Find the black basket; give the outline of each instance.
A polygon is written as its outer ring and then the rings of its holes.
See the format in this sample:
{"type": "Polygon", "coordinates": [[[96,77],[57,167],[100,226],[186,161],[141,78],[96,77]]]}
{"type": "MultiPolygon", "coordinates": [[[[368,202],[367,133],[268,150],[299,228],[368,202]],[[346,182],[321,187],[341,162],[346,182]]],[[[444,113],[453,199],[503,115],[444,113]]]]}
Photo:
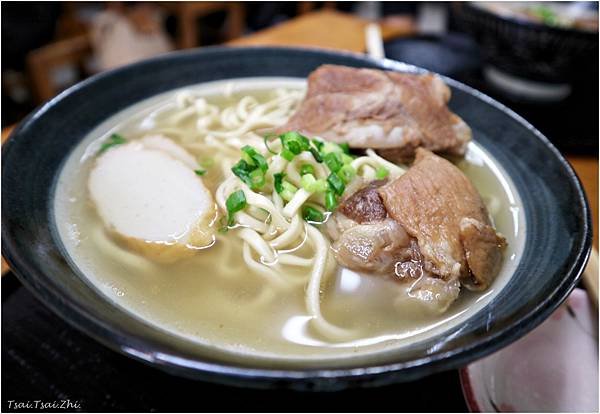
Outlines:
{"type": "Polygon", "coordinates": [[[542,24],[498,15],[468,3],[455,4],[454,11],[458,23],[463,30],[473,35],[481,46],[484,61],[510,74],[533,81],[549,83],[569,83],[582,75],[582,71],[596,77],[598,70],[598,33],[549,26],[542,24]]]}

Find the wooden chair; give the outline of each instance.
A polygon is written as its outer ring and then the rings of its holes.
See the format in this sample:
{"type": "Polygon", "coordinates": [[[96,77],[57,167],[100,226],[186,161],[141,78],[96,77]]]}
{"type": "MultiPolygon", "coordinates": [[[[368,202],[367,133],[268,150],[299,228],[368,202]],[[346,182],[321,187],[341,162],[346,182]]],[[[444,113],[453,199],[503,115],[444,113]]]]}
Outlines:
{"type": "Polygon", "coordinates": [[[38,104],[42,103],[50,99],[60,92],[59,85],[56,85],[52,77],[53,72],[63,66],[72,66],[84,71],[84,63],[91,53],[91,44],[87,34],[82,34],[77,36],[51,43],[45,46],[30,52],[27,57],[27,68],[35,99],[38,104]]]}
{"type": "Polygon", "coordinates": [[[199,46],[201,42],[198,24],[198,19],[209,14],[221,11],[226,12],[226,19],[225,40],[231,40],[241,36],[245,27],[245,10],[242,4],[237,2],[164,2],[159,4],[176,17],[178,22],[177,27],[177,44],[178,48],[191,48],[199,46]]]}
{"type": "Polygon", "coordinates": [[[297,11],[299,15],[301,15],[315,10],[317,6],[317,3],[322,3],[322,8],[326,10],[335,10],[335,1],[314,2],[316,1],[298,1],[297,11]]]}

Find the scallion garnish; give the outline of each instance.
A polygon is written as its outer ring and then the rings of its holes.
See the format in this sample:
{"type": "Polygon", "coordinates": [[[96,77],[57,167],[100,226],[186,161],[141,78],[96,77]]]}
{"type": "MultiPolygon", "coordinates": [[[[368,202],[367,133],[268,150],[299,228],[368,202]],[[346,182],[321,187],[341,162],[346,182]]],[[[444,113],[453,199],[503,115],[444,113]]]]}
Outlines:
{"type": "Polygon", "coordinates": [[[343,165],[341,158],[338,153],[334,152],[328,152],[323,158],[324,162],[327,166],[332,172],[338,172],[343,165]]]}
{"type": "Polygon", "coordinates": [[[304,151],[309,150],[310,142],[306,137],[295,131],[290,131],[280,136],[283,148],[287,149],[295,155],[297,155],[304,151]]]}
{"type": "Polygon", "coordinates": [[[356,174],[355,170],[351,165],[347,164],[343,165],[337,173],[340,178],[346,183],[348,183],[353,179],[356,174]]]}
{"type": "Polygon", "coordinates": [[[311,174],[306,174],[301,176],[301,184],[304,189],[310,192],[309,187],[313,185],[316,181],[315,177],[311,174]]]}
{"type": "Polygon", "coordinates": [[[316,139],[312,139],[311,141],[313,145],[317,148],[318,151],[322,151],[322,150],[324,143],[321,141],[316,139]]]}
{"type": "Polygon", "coordinates": [[[113,147],[122,144],[126,143],[127,141],[124,137],[118,134],[115,133],[110,136],[108,140],[102,144],[98,152],[98,154],[100,154],[113,147]]]}
{"type": "Polygon", "coordinates": [[[268,134],[263,137],[264,141],[264,144],[266,148],[271,154],[276,155],[277,155],[277,153],[271,150],[268,144],[270,138],[275,137],[275,135],[269,134],[268,134]]]}
{"type": "Polygon", "coordinates": [[[198,170],[194,170],[194,171],[196,175],[201,176],[205,175],[207,171],[202,169],[196,169],[198,170]]]}
{"type": "Polygon", "coordinates": [[[273,175],[274,179],[274,187],[277,193],[280,194],[283,190],[282,181],[283,183],[283,178],[285,177],[285,173],[276,173],[273,175]]]}
{"type": "Polygon", "coordinates": [[[247,185],[252,187],[252,182],[250,177],[250,173],[255,169],[246,161],[242,159],[231,168],[232,172],[237,176],[247,185]]]}
{"type": "Polygon", "coordinates": [[[242,190],[239,190],[231,194],[230,194],[226,201],[226,206],[228,214],[228,226],[232,226],[234,223],[234,214],[239,211],[243,210],[247,204],[245,195],[242,190]]]}
{"type": "MultiPolygon", "coordinates": [[[[286,160],[291,162],[295,157],[305,151],[310,152],[316,161],[327,166],[330,173],[327,179],[317,179],[315,165],[307,162],[301,164],[299,170],[301,187],[306,191],[315,194],[324,194],[325,207],[327,211],[334,211],[338,204],[338,198],[342,196],[348,183],[356,176],[356,171],[351,164],[355,158],[350,153],[350,148],[347,143],[337,144],[316,139],[310,140],[295,130],[279,135],[282,146],[279,155],[286,160]]],[[[232,172],[254,191],[262,189],[266,183],[269,164],[263,155],[253,147],[247,145],[242,148],[242,159],[232,167],[232,172]]],[[[273,173],[273,183],[274,189],[285,202],[291,202],[299,188],[285,180],[286,173],[273,173]]],[[[233,221],[233,214],[246,207],[246,201],[243,191],[239,190],[227,199],[228,220],[229,226],[233,221]]],[[[302,213],[305,220],[317,223],[324,221],[323,211],[305,204],[302,208],[302,213]]],[[[380,166],[376,173],[378,178],[387,176],[388,170],[380,166]]],[[[276,155],[269,147],[269,140],[272,136],[267,135],[263,137],[265,146],[270,153],[276,155]]],[[[206,174],[206,170],[195,170],[198,175],[206,174]]]]}
{"type": "Polygon", "coordinates": [[[334,211],[337,206],[337,199],[335,193],[332,191],[327,191],[325,195],[325,205],[327,210],[330,211],[334,211]]]}
{"type": "Polygon", "coordinates": [[[282,157],[288,161],[292,161],[295,156],[295,154],[291,151],[286,148],[284,148],[280,154],[282,157]]]}
{"type": "Polygon", "coordinates": [[[324,221],[324,216],[322,212],[315,208],[311,206],[303,206],[302,211],[303,216],[304,220],[308,222],[319,223],[323,223],[324,221]]]}
{"type": "Polygon", "coordinates": [[[350,154],[350,148],[348,143],[340,143],[339,146],[345,154],[350,154]]]}
{"type": "Polygon", "coordinates": [[[297,188],[292,184],[286,181],[282,181],[282,190],[280,194],[280,195],[284,200],[289,202],[294,196],[294,194],[297,192],[297,188]]]}
{"type": "Polygon", "coordinates": [[[341,147],[337,144],[330,142],[324,142],[322,147],[320,151],[323,154],[328,154],[334,152],[344,153],[341,147]]]}
{"type": "Polygon", "coordinates": [[[242,152],[241,156],[243,161],[244,161],[249,165],[254,166],[254,162],[250,155],[244,152],[242,152]]]}
{"type": "Polygon", "coordinates": [[[243,153],[242,156],[246,155],[249,160],[244,157],[244,158],[248,163],[253,165],[259,168],[263,173],[267,171],[268,167],[268,164],[265,159],[263,155],[259,153],[256,149],[248,145],[241,148],[243,153]]]}
{"type": "Polygon", "coordinates": [[[256,191],[261,189],[264,186],[265,182],[265,175],[263,171],[258,168],[254,170],[249,174],[251,184],[250,186],[252,190],[256,191]]]}
{"type": "Polygon", "coordinates": [[[340,154],[341,159],[344,165],[349,164],[355,159],[353,157],[345,153],[341,153],[343,154],[340,154]]]}
{"type": "Polygon", "coordinates": [[[332,172],[328,177],[327,180],[331,189],[336,195],[341,196],[343,193],[345,189],[345,185],[341,178],[336,174],[332,172]]]}
{"type": "Polygon", "coordinates": [[[302,164],[300,170],[300,175],[302,176],[306,174],[310,174],[315,175],[315,170],[312,164],[302,164]]]}
{"type": "Polygon", "coordinates": [[[318,163],[322,163],[323,160],[321,155],[318,150],[314,147],[312,145],[309,149],[314,158],[318,163]]]}
{"type": "Polygon", "coordinates": [[[321,179],[317,180],[312,174],[306,174],[301,177],[301,184],[304,189],[309,192],[315,193],[324,192],[327,190],[328,186],[326,181],[321,179]]]}

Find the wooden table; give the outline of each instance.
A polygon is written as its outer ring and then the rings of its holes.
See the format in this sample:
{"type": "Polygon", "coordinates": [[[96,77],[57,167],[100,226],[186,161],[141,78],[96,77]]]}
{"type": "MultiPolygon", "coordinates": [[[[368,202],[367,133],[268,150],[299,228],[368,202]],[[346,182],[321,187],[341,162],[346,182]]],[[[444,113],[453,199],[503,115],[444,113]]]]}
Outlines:
{"type": "MultiPolygon", "coordinates": [[[[282,23],[245,37],[226,43],[233,46],[296,46],[325,48],[362,53],[366,50],[365,35],[365,28],[370,22],[352,15],[328,10],[308,13],[297,18],[282,23]]],[[[416,30],[413,19],[398,17],[393,19],[387,19],[381,23],[381,31],[383,39],[390,39],[395,37],[413,35],[416,30]]]]}

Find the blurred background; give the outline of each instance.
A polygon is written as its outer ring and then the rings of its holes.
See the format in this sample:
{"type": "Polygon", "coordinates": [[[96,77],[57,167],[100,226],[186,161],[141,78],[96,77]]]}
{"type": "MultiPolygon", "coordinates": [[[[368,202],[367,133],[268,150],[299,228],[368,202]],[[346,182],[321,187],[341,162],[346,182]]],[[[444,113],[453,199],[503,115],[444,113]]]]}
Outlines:
{"type": "Polygon", "coordinates": [[[562,149],[572,152],[596,153],[598,148],[598,2],[515,3],[344,2],[25,2],[2,2],[2,128],[17,123],[33,109],[69,86],[96,73],[174,50],[223,44],[238,45],[279,44],[330,47],[364,53],[365,42],[343,42],[345,28],[336,24],[343,17],[380,24],[386,57],[418,65],[455,78],[487,93],[518,112],[540,129],[562,149]],[[309,25],[312,17],[313,24],[331,24],[329,38],[311,38],[299,29],[301,24],[309,25]],[[278,36],[268,36],[273,27],[289,28],[278,36]],[[294,27],[304,34],[294,36],[294,27]]]}

